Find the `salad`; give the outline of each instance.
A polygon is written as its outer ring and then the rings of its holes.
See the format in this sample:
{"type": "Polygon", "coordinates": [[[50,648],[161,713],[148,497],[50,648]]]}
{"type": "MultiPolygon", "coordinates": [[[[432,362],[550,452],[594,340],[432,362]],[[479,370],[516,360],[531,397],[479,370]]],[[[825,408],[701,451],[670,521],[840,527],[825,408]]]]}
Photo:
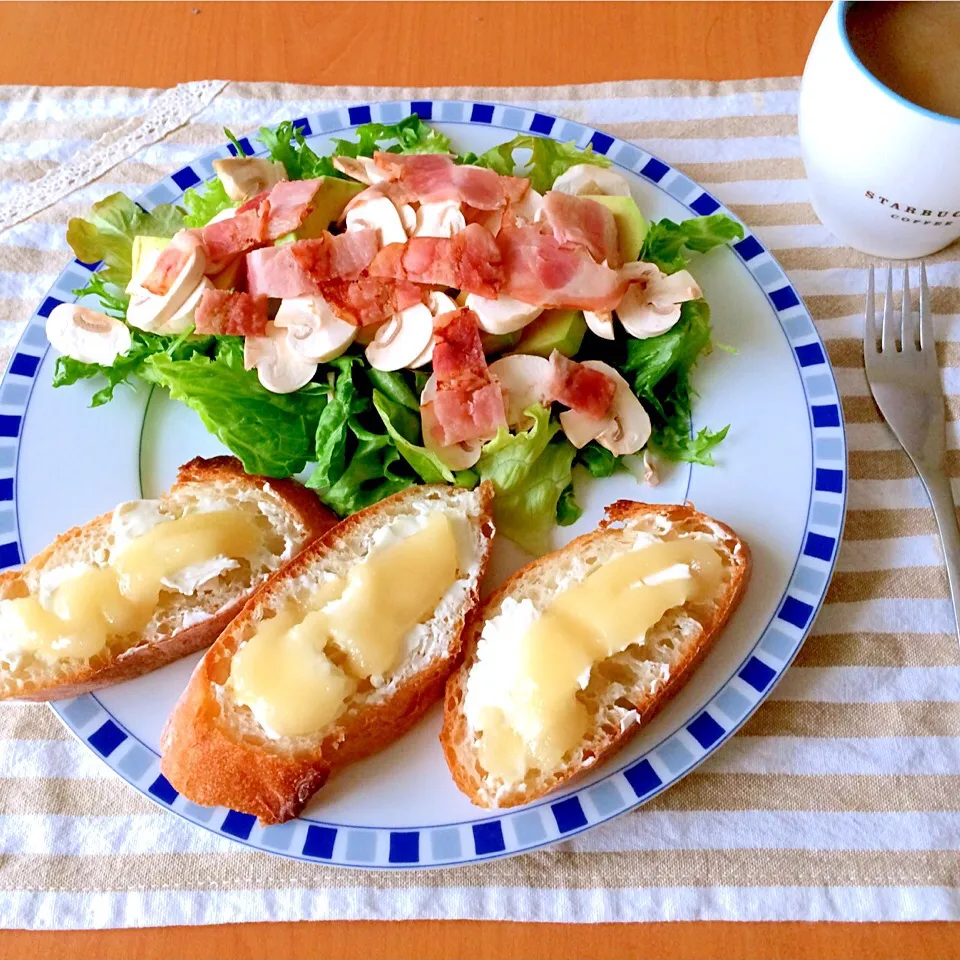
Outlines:
{"type": "Polygon", "coordinates": [[[102,264],[79,294],[96,296],[100,310],[64,303],[50,313],[47,336],[59,351],[53,385],[60,387],[91,377],[100,383],[91,405],[108,403],[119,385],[137,377],[190,406],[251,473],[283,478],[311,468],[305,483],[342,517],[415,483],[495,484],[497,523],[502,533],[536,553],[553,524],[569,525],[580,516],[573,479],[576,465],[601,478],[641,456],[650,478],[657,458],[708,464],[728,428],[691,430],[691,369],[711,347],[709,309],[687,267],[688,256],[743,237],[742,227],[724,214],[648,223],[621,177],[602,154],[526,134],[479,155],[457,155],[448,138],[413,115],[396,124],[358,126],[355,140],[336,140],[331,156],[318,156],[290,121],[259,132],[268,157],[250,158],[227,130],[237,156],[214,162],[217,178],[185,193],[181,206],[163,204],[148,212],[118,192],[70,222],[66,239],[81,262],[102,264]]]}

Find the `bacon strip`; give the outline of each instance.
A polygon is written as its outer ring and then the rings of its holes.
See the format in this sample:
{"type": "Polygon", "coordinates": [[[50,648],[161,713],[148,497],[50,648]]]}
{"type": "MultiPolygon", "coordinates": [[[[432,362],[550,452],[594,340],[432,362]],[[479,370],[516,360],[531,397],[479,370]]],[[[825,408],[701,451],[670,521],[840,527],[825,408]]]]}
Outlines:
{"type": "Polygon", "coordinates": [[[503,292],[529,304],[546,307],[581,309],[596,311],[616,309],[630,282],[606,265],[596,263],[584,247],[564,247],[552,234],[544,233],[539,225],[517,226],[505,224],[496,239],[502,258],[505,277],[503,292]]]}
{"type": "Polygon", "coordinates": [[[321,294],[338,317],[359,326],[369,326],[389,319],[396,314],[422,301],[423,290],[417,285],[403,280],[397,282],[365,276],[353,281],[332,281],[320,284],[321,294]]]}
{"type": "Polygon", "coordinates": [[[276,247],[267,247],[249,252],[246,256],[247,287],[250,295],[280,298],[320,295],[319,285],[308,276],[293,256],[290,244],[276,247]]]}
{"type": "Polygon", "coordinates": [[[451,200],[467,204],[479,210],[493,210],[503,206],[511,198],[519,199],[526,188],[519,185],[523,178],[503,177],[488,169],[469,165],[456,165],[450,156],[434,154],[406,155],[378,152],[373,155],[377,168],[408,191],[413,198],[421,202],[434,202],[451,200]]]}
{"type": "Polygon", "coordinates": [[[499,248],[490,233],[477,224],[468,224],[465,229],[451,238],[413,237],[404,244],[389,244],[381,249],[369,269],[370,276],[398,281],[405,280],[423,284],[452,287],[492,299],[496,297],[504,282],[504,275],[499,248]]]}
{"type": "Polygon", "coordinates": [[[620,260],[617,225],[612,212],[606,207],[594,200],[549,190],[544,196],[541,212],[542,221],[547,224],[560,244],[585,247],[596,262],[606,261],[609,267],[616,268],[620,266],[620,260]]]}
{"type": "Polygon", "coordinates": [[[291,253],[305,274],[317,282],[336,279],[356,279],[373,261],[379,247],[377,229],[364,229],[336,235],[325,232],[319,238],[300,241],[290,244],[291,253]]]}
{"type": "Polygon", "coordinates": [[[602,420],[608,415],[613,404],[617,386],[613,379],[602,372],[569,359],[554,349],[550,357],[551,373],[546,389],[547,396],[551,401],[555,400],[572,409],[579,412],[592,419],[602,420]]]}
{"type": "Polygon", "coordinates": [[[195,328],[197,333],[204,334],[243,336],[265,336],[267,327],[267,299],[264,295],[256,297],[240,292],[231,292],[215,289],[208,289],[203,294],[195,312],[195,328]]]}
{"type": "Polygon", "coordinates": [[[233,259],[267,242],[265,207],[269,207],[269,200],[265,200],[256,208],[237,213],[234,217],[206,225],[201,231],[202,241],[206,251],[208,262],[207,273],[218,273],[233,259]]]}
{"type": "Polygon", "coordinates": [[[436,395],[431,404],[435,421],[434,438],[441,446],[492,438],[506,422],[504,403],[500,388],[489,373],[480,339],[476,314],[467,307],[436,317],[433,365],[436,381],[436,395]]]}

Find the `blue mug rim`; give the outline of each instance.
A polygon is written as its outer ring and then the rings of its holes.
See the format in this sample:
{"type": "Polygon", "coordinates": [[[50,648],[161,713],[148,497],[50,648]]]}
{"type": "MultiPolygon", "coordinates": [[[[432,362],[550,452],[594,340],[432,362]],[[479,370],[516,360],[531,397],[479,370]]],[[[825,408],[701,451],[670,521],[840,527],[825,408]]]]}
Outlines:
{"type": "Polygon", "coordinates": [[[852,48],[847,31],[847,15],[855,0],[842,0],[836,7],[838,22],[838,31],[846,53],[864,76],[876,87],[900,104],[921,115],[931,119],[956,125],[960,123],[960,117],[954,117],[925,108],[907,99],[883,83],[873,74],[868,70],[852,48]]]}

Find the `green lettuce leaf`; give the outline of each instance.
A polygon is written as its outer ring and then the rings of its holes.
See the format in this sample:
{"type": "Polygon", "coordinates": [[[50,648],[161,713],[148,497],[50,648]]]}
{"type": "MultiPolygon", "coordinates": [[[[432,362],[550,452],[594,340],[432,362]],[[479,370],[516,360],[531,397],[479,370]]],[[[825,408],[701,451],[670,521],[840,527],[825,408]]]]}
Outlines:
{"type": "Polygon", "coordinates": [[[561,143],[550,139],[528,134],[519,134],[510,141],[488,150],[475,160],[477,165],[487,167],[502,175],[514,175],[528,177],[534,190],[543,193],[551,189],[557,177],[574,165],[586,163],[608,168],[612,162],[601,154],[595,153],[591,147],[581,151],[573,142],[561,143]],[[530,150],[530,158],[525,164],[513,156],[517,150],[530,150]]]}
{"type": "Polygon", "coordinates": [[[269,392],[260,384],[255,371],[246,371],[237,365],[235,346],[228,344],[213,357],[198,352],[180,361],[160,352],[147,357],[139,374],[145,379],[168,389],[172,398],[181,401],[196,411],[209,431],[215,435],[239,458],[248,473],[283,478],[299,472],[314,455],[317,424],[328,399],[328,387],[312,383],[292,394],[280,395],[269,392]]]}
{"type": "Polygon", "coordinates": [[[591,441],[578,452],[577,462],[582,463],[594,478],[605,478],[610,476],[618,469],[620,458],[595,441],[591,441]]]}
{"type": "Polygon", "coordinates": [[[742,238],[744,234],[742,225],[725,214],[715,214],[686,220],[678,224],[666,218],[650,224],[640,255],[641,260],[655,263],[663,272],[670,274],[685,268],[688,263],[682,249],[705,253],[717,246],[742,238]]]}
{"type": "Polygon", "coordinates": [[[99,272],[91,274],[90,278],[85,286],[72,291],[77,297],[94,296],[98,299],[102,310],[108,315],[125,321],[129,297],[122,288],[105,281],[103,272],[99,272]]]}
{"type": "Polygon", "coordinates": [[[353,418],[348,424],[350,432],[356,439],[356,446],[343,473],[334,485],[320,493],[320,499],[339,515],[344,516],[356,512],[408,487],[417,482],[414,478],[396,472],[396,465],[401,458],[389,435],[380,435],[367,430],[353,418]]]}
{"type": "MultiPolygon", "coordinates": [[[[409,430],[403,432],[395,425],[396,421],[403,419],[405,414],[410,417],[410,411],[391,400],[377,389],[373,391],[373,404],[381,418],[388,433],[401,456],[413,469],[424,483],[455,483],[455,475],[435,455],[419,444],[409,437],[409,430]]],[[[419,434],[419,419],[417,419],[417,431],[419,434]]]]}
{"type": "Polygon", "coordinates": [[[261,127],[259,138],[268,150],[270,159],[283,164],[290,180],[310,179],[323,176],[347,179],[334,168],[329,157],[320,157],[308,146],[302,132],[289,121],[283,121],[273,130],[267,127],[261,127]]]}
{"type": "Polygon", "coordinates": [[[705,428],[692,437],[692,390],[688,376],[700,357],[711,349],[711,334],[709,307],[704,300],[685,302],[681,308],[681,318],[675,326],[659,336],[642,340],[630,339],[627,344],[627,356],[623,366],[623,372],[650,413],[653,429],[652,444],[665,458],[709,465],[713,464],[712,450],[726,437],[728,426],[715,432],[705,428]]]}
{"type": "Polygon", "coordinates": [[[78,259],[86,263],[104,262],[100,272],[105,280],[123,289],[131,279],[133,238],[138,235],[172,237],[184,224],[182,212],[171,204],[161,204],[149,214],[122,193],[115,193],[92,206],[88,219],[72,218],[68,223],[67,240],[78,259]]]}
{"type": "Polygon", "coordinates": [[[228,128],[224,126],[223,132],[227,139],[234,147],[236,151],[236,156],[243,159],[247,154],[243,146],[233,132],[228,128]]]}
{"type": "Polygon", "coordinates": [[[59,356],[56,361],[53,380],[53,387],[72,385],[82,379],[103,378],[107,383],[92,395],[90,407],[98,407],[112,400],[116,388],[121,385],[128,385],[132,377],[143,377],[144,365],[148,358],[156,354],[163,354],[175,360],[183,360],[195,353],[209,352],[212,348],[213,338],[209,337],[191,339],[166,337],[131,328],[132,344],[130,350],[118,357],[111,367],[82,362],[64,355],[59,356]]]}
{"type": "Polygon", "coordinates": [[[563,491],[560,496],[557,506],[557,524],[560,526],[568,526],[576,522],[582,516],[583,511],[576,500],[573,484],[571,482],[563,491]]]}
{"type": "MultiPolygon", "coordinates": [[[[528,429],[512,434],[502,427],[497,436],[483,446],[477,468],[481,480],[491,480],[497,494],[494,502],[495,518],[499,531],[532,553],[541,552],[545,546],[548,532],[557,519],[560,497],[572,481],[571,470],[576,450],[564,439],[553,440],[560,428],[558,423],[551,421],[549,410],[536,403],[525,412],[534,422],[528,429]]],[[[564,511],[569,516],[569,505],[564,511]]]]}
{"type": "Polygon", "coordinates": [[[315,490],[326,488],[336,483],[343,474],[346,467],[346,453],[349,436],[349,420],[368,407],[368,401],[360,396],[354,378],[355,363],[360,361],[354,357],[343,357],[330,364],[341,370],[336,378],[332,395],[320,415],[316,429],[314,443],[316,466],[306,484],[315,490]]]}
{"type": "Polygon", "coordinates": [[[407,154],[419,154],[432,153],[453,154],[453,149],[448,138],[420,119],[415,113],[393,125],[371,123],[358,126],[356,130],[356,140],[335,139],[334,155],[353,157],[370,156],[377,150],[407,154]]]}
{"type": "Polygon", "coordinates": [[[234,202],[229,198],[223,185],[219,178],[215,178],[207,183],[202,192],[192,187],[186,190],[183,197],[183,203],[187,210],[184,220],[185,228],[199,228],[204,226],[218,214],[224,210],[234,206],[234,202]]]}

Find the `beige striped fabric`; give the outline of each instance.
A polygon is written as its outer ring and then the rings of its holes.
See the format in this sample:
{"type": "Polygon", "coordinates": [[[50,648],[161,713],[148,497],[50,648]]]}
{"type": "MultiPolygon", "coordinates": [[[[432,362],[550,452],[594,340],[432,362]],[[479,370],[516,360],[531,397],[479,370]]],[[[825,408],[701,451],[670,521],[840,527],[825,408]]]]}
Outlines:
{"type": "MultiPolygon", "coordinates": [[[[323,918],[466,918],[584,922],[668,919],[960,919],[960,655],[931,511],[910,465],[877,414],[864,379],[860,340],[865,256],[837,245],[810,209],[796,134],[796,79],[719,83],[660,81],[565,88],[405,90],[229,83],[200,113],[48,208],[0,233],[0,357],[4,364],[24,322],[69,256],[64,237],[66,219],[109,191],[143,189],[221,139],[224,124],[239,132],[347,102],[443,96],[533,104],[636,141],[701,183],[747,222],[780,260],[813,313],[837,374],[849,433],[851,478],[846,536],[828,601],[795,665],[739,736],[680,784],[634,813],[546,851],[463,869],[425,873],[350,872],[275,858],[231,844],[163,812],[113,776],[41,706],[0,706],[0,917],[5,925],[52,928],[323,918]]],[[[4,193],[57,169],[148,111],[162,90],[0,88],[0,156],[4,193]]],[[[960,475],[960,247],[931,257],[929,272],[948,406],[951,474],[960,475]]]]}

